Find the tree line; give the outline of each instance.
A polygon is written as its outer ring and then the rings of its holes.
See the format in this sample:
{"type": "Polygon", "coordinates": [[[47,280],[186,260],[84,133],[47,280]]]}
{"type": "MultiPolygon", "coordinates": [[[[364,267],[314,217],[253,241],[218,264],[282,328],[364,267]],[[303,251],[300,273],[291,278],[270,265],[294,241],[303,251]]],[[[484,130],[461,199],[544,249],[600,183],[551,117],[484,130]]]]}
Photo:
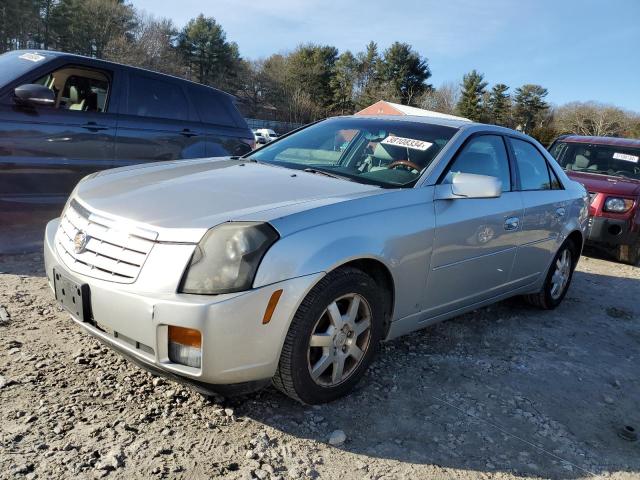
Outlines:
{"type": "Polygon", "coordinates": [[[428,60],[407,43],[395,42],[384,50],[371,40],[361,52],[341,51],[330,45],[303,44],[286,53],[278,53],[262,59],[246,59],[241,56],[236,43],[227,39],[224,29],[214,18],[199,15],[180,28],[169,19],[147,16],[122,0],[4,0],[0,5],[0,52],[23,48],[53,49],[120,62],[171,74],[225,90],[237,96],[243,113],[249,117],[304,123],[335,114],[351,114],[381,99],[465,117],[473,120],[517,128],[545,142],[562,133],[640,137],[640,118],[635,114],[614,106],[590,102],[552,106],[546,100],[549,91],[541,85],[526,84],[513,89],[502,83],[489,84],[481,73],[474,70],[465,75],[460,83],[446,83],[436,88],[428,82],[432,74],[428,60]]]}

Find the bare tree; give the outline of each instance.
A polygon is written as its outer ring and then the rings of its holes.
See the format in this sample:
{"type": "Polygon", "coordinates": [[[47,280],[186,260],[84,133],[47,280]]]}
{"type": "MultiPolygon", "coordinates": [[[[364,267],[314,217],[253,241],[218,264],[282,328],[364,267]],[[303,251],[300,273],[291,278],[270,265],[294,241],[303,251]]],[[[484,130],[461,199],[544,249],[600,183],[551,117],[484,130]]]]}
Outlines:
{"type": "Polygon", "coordinates": [[[237,95],[246,108],[247,115],[253,118],[259,113],[261,108],[268,108],[265,98],[269,89],[269,85],[267,76],[265,72],[264,60],[255,60],[251,61],[243,60],[240,65],[240,69],[239,76],[240,80],[237,95]]]}
{"type": "Polygon", "coordinates": [[[555,115],[555,125],[557,130],[562,133],[573,133],[583,135],[608,136],[618,136],[622,135],[629,129],[631,121],[631,115],[618,107],[594,102],[573,102],[562,106],[557,109],[555,115]]]}
{"type": "Polygon", "coordinates": [[[177,31],[170,19],[158,18],[148,15],[141,15],[136,18],[136,26],[129,34],[120,36],[110,41],[105,50],[105,57],[110,60],[176,75],[184,75],[184,68],[175,46],[177,31]]]}
{"type": "Polygon", "coordinates": [[[436,89],[433,89],[424,93],[417,102],[419,107],[425,109],[448,114],[455,114],[457,104],[459,100],[460,92],[458,86],[452,82],[445,83],[436,89]]]}

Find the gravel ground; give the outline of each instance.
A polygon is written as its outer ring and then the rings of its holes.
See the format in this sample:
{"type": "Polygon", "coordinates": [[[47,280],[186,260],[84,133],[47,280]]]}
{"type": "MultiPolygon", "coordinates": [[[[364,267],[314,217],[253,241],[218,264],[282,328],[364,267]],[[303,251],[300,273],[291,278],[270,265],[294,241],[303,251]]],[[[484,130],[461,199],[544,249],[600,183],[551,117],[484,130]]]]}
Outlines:
{"type": "Polygon", "coordinates": [[[384,345],[380,355],[355,393],[330,405],[303,407],[270,388],[251,396],[233,399],[205,398],[177,384],[151,376],[88,337],[55,304],[43,275],[40,255],[0,256],[0,478],[220,478],[297,479],[301,478],[358,479],[548,478],[571,479],[592,477],[640,478],[640,441],[629,442],[617,434],[626,424],[640,430],[640,302],[640,269],[588,257],[582,259],[567,298],[556,311],[542,312],[512,300],[468,314],[384,345]]]}

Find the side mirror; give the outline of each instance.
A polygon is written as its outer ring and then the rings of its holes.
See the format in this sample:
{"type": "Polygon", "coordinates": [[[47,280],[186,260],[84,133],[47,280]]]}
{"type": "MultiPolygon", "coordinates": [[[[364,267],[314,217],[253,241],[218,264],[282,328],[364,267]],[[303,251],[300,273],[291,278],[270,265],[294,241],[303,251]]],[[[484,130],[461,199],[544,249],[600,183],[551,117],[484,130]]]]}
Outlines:
{"type": "Polygon", "coordinates": [[[501,196],[502,190],[502,183],[497,177],[465,173],[454,173],[451,183],[441,184],[436,186],[436,199],[478,198],[496,198],[501,196]]]}
{"type": "Polygon", "coordinates": [[[25,84],[15,88],[14,93],[15,102],[23,105],[40,106],[53,106],[55,103],[55,94],[51,89],[39,84],[25,84]]]}

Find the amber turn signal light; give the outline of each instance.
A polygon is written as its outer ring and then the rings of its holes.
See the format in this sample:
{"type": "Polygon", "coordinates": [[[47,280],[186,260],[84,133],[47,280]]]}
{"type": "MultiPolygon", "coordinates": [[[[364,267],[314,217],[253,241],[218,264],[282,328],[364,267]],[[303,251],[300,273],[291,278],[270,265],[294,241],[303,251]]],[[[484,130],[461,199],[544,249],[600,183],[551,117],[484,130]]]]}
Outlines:
{"type": "Polygon", "coordinates": [[[268,324],[272,318],[276,307],[284,290],[280,289],[273,292],[268,303],[263,317],[262,324],[268,324]]]}
{"type": "Polygon", "coordinates": [[[176,343],[181,345],[193,347],[200,348],[201,346],[202,339],[200,331],[195,329],[179,327],[175,326],[168,326],[168,338],[169,342],[176,343]]]}

